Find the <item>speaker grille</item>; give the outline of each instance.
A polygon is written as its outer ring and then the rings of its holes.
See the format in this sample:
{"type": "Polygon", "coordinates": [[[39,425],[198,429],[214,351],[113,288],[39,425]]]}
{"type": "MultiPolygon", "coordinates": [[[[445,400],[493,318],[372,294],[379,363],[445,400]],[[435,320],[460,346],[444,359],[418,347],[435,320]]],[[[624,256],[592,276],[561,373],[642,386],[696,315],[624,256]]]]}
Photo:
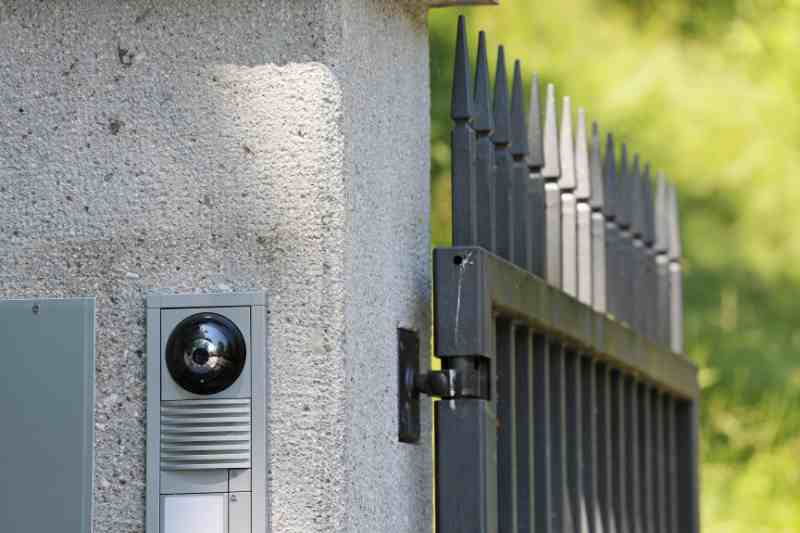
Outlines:
{"type": "Polygon", "coordinates": [[[161,429],[160,458],[162,470],[248,469],[251,465],[251,400],[229,399],[210,400],[163,401],[161,405],[161,429]]]}

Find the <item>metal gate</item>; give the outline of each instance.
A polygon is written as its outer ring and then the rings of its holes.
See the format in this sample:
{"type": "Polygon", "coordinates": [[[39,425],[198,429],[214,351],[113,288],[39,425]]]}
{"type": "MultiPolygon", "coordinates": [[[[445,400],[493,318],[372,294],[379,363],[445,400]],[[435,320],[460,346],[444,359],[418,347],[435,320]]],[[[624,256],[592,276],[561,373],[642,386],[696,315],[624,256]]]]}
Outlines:
{"type": "Polygon", "coordinates": [[[534,76],[526,121],[520,63],[515,62],[510,100],[503,48],[499,49],[492,107],[485,37],[480,35],[474,91],[463,17],[459,22],[452,103],[453,247],[434,251],[435,349],[444,370],[429,375],[427,385],[443,398],[435,404],[436,443],[437,527],[438,533],[497,532],[660,532],[691,533],[698,532],[698,387],[696,367],[683,355],[681,253],[675,190],[660,173],[653,185],[648,165],[640,165],[638,154],[629,158],[625,143],[617,152],[612,134],[606,138],[604,162],[596,124],[588,135],[585,113],[580,110],[574,139],[569,97],[563,100],[560,129],[557,124],[555,90],[548,85],[543,121],[540,116],[539,79],[534,76]]]}

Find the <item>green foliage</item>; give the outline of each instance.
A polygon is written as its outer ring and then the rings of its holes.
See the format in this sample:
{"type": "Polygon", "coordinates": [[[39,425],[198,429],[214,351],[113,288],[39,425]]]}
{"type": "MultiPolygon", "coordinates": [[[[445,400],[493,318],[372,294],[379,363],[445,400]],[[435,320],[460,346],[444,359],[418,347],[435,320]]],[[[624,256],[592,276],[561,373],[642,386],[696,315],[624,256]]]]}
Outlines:
{"type": "MultiPolygon", "coordinates": [[[[591,118],[626,141],[679,184],[681,197],[686,264],[686,326],[688,354],[700,365],[703,388],[703,530],[710,532],[787,532],[800,530],[800,330],[793,321],[800,315],[800,237],[800,187],[794,186],[800,164],[800,101],[795,96],[800,86],[800,2],[771,0],[562,0],[558,1],[502,0],[500,7],[466,9],[474,51],[478,29],[486,30],[490,46],[504,43],[509,59],[521,58],[528,78],[536,68],[544,82],[555,82],[560,94],[572,94],[574,105],[585,105],[591,118]]],[[[456,10],[435,10],[430,17],[433,139],[434,243],[449,242],[449,94],[456,10]]]]}

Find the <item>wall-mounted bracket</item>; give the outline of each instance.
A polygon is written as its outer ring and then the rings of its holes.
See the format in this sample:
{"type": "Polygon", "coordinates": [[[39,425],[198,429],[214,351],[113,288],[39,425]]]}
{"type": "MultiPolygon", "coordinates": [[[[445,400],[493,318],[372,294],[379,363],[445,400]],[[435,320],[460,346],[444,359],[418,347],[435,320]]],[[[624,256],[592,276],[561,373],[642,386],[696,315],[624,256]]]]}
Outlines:
{"type": "Polygon", "coordinates": [[[468,398],[488,398],[488,361],[481,358],[450,358],[444,361],[447,367],[437,371],[420,372],[419,355],[420,342],[418,334],[414,331],[400,328],[398,332],[398,403],[399,441],[407,443],[417,443],[420,438],[420,394],[445,399],[468,398]]]}

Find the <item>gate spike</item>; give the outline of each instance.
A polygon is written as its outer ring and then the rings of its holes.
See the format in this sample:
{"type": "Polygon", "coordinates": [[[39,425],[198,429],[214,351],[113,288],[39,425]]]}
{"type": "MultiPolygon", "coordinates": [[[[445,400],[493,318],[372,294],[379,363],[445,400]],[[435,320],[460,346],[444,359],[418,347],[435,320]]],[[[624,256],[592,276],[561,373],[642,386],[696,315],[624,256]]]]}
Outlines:
{"type": "Polygon", "coordinates": [[[638,237],[642,237],[644,233],[644,207],[642,201],[642,175],[640,169],[640,156],[637,152],[634,156],[633,168],[629,182],[629,201],[631,208],[631,233],[638,237]]]}
{"type": "Polygon", "coordinates": [[[618,200],[616,191],[617,185],[617,169],[615,145],[613,134],[608,132],[606,142],[604,168],[604,197],[606,209],[605,211],[607,219],[612,220],[616,218],[616,213],[618,209],[618,200]]]}
{"type": "Polygon", "coordinates": [[[540,80],[538,74],[534,74],[531,83],[531,90],[529,108],[528,131],[528,146],[529,150],[528,161],[528,165],[531,171],[538,172],[544,165],[544,159],[541,116],[540,101],[540,80]]]}
{"type": "Polygon", "coordinates": [[[528,153],[528,142],[524,108],[524,92],[521,71],[521,61],[515,60],[511,102],[511,153],[515,159],[524,158],[528,153]]]}
{"type": "Polygon", "coordinates": [[[668,248],[668,238],[669,228],[667,214],[668,191],[667,190],[668,184],[665,176],[663,172],[659,171],[657,175],[657,182],[655,206],[655,218],[656,222],[654,247],[657,253],[666,253],[668,248]]]}
{"type": "Polygon", "coordinates": [[[559,181],[559,187],[563,190],[572,191],[575,187],[575,174],[574,143],[571,116],[571,97],[565,96],[563,100],[560,140],[561,175],[559,181]]]}
{"type": "Polygon", "coordinates": [[[680,261],[682,254],[682,245],[680,231],[679,212],[677,194],[677,190],[674,184],[668,185],[669,195],[669,201],[667,205],[668,226],[669,230],[668,253],[670,260],[675,261],[680,261]]]}
{"type": "Polygon", "coordinates": [[[588,201],[591,195],[591,186],[589,164],[588,144],[586,126],[586,111],[581,107],[578,111],[578,120],[575,144],[575,165],[576,187],[575,194],[578,201],[588,201]]]}
{"type": "Polygon", "coordinates": [[[641,184],[641,176],[640,157],[639,153],[634,153],[632,169],[628,177],[628,189],[627,193],[630,212],[629,216],[631,229],[631,234],[641,235],[642,227],[642,221],[640,217],[641,213],[639,204],[641,184]]]}
{"type": "Polygon", "coordinates": [[[505,60],[504,46],[498,47],[498,55],[495,80],[494,101],[494,131],[492,136],[493,142],[497,145],[505,145],[509,144],[510,130],[510,116],[508,95],[507,76],[505,60]]]}
{"type": "Polygon", "coordinates": [[[470,120],[472,113],[472,100],[470,86],[472,80],[465,21],[465,17],[463,15],[458,18],[458,28],[453,79],[453,85],[451,107],[451,118],[454,120],[470,120]]]}
{"type": "Polygon", "coordinates": [[[596,210],[602,210],[604,206],[604,189],[602,163],[600,150],[600,141],[599,128],[597,122],[592,122],[592,131],[590,157],[589,165],[591,185],[591,200],[590,198],[591,207],[596,210]]]}
{"type": "Polygon", "coordinates": [[[555,90],[554,84],[548,84],[547,89],[543,138],[544,165],[542,170],[542,174],[544,178],[557,179],[560,175],[560,156],[559,152],[557,118],[555,90]]]}
{"type": "Polygon", "coordinates": [[[479,40],[476,69],[474,110],[475,116],[473,120],[473,124],[476,131],[489,132],[494,128],[492,113],[490,103],[490,94],[489,69],[487,57],[486,33],[482,30],[479,34],[479,40]]]}
{"type": "Polygon", "coordinates": [[[628,164],[627,147],[626,143],[622,143],[619,165],[616,175],[616,180],[614,189],[616,197],[616,215],[618,223],[622,227],[628,227],[630,223],[629,212],[629,208],[627,204],[627,191],[629,187],[628,178],[628,164]]]}
{"type": "Polygon", "coordinates": [[[648,162],[645,167],[644,175],[642,181],[642,197],[643,211],[644,227],[642,232],[644,241],[647,246],[652,246],[655,240],[655,219],[653,191],[651,177],[651,166],[648,162]]]}

